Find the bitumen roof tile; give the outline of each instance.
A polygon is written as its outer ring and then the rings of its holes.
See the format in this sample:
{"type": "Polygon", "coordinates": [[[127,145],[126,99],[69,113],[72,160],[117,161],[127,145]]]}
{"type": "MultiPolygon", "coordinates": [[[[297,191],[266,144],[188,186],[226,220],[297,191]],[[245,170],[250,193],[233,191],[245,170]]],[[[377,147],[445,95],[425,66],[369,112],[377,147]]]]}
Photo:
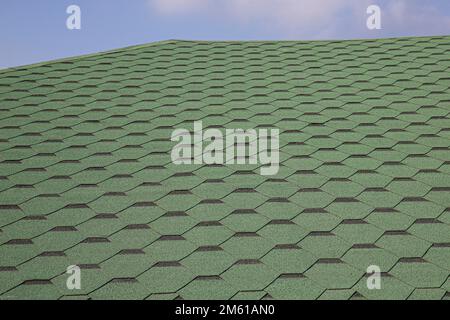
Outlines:
{"type": "Polygon", "coordinates": [[[0,299],[431,299],[447,299],[450,295],[450,64],[450,36],[339,41],[166,41],[22,67],[0,70],[0,299]],[[279,128],[280,168],[275,176],[260,175],[260,165],[211,164],[174,165],[170,153],[175,144],[170,137],[175,128],[193,129],[193,122],[201,120],[205,128],[279,128]],[[66,286],[68,266],[80,266],[81,290],[71,290],[66,286]],[[380,266],[381,290],[367,288],[368,266],[380,266]]]}

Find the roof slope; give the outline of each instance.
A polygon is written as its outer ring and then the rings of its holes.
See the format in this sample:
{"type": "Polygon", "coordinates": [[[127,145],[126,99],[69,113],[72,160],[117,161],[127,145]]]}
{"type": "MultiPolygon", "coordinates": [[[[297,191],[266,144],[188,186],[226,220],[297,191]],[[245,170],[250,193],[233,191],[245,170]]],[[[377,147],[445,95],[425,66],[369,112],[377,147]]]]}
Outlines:
{"type": "Polygon", "coordinates": [[[0,71],[0,299],[113,298],[154,299],[195,298],[246,299],[348,299],[352,298],[439,299],[449,297],[450,285],[450,36],[370,40],[300,42],[204,42],[172,41],[0,71]],[[202,120],[204,125],[232,128],[279,127],[281,168],[276,176],[260,176],[257,166],[197,165],[177,166],[171,163],[170,152],[175,143],[169,140],[174,128],[190,128],[193,120],[202,120]],[[367,290],[365,273],[368,265],[378,265],[383,273],[381,290],[367,290]],[[81,266],[81,290],[66,289],[66,269],[70,265],[81,266]]]}

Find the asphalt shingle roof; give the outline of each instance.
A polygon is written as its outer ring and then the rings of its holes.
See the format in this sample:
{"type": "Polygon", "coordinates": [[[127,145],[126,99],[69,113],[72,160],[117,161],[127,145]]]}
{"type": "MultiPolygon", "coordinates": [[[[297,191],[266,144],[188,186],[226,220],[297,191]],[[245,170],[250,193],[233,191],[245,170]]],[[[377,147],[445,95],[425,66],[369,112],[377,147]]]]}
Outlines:
{"type": "Polygon", "coordinates": [[[169,41],[0,71],[0,298],[56,299],[60,298],[207,299],[351,299],[438,299],[450,297],[450,36],[370,40],[295,42],[209,42],[169,41]],[[262,176],[255,165],[174,165],[170,158],[172,130],[190,126],[194,120],[202,120],[205,126],[236,128],[276,127],[280,129],[280,170],[276,176],[262,176]],[[367,290],[366,268],[377,264],[382,270],[382,290],[367,290]],[[81,290],[66,289],[66,268],[70,265],[81,266],[81,290]]]}

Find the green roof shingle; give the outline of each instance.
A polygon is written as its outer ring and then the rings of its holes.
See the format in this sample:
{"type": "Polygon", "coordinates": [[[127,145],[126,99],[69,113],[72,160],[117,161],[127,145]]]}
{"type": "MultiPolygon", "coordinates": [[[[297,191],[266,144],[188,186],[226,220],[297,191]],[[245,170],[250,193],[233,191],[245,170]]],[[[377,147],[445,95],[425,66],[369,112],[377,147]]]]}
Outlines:
{"type": "Polygon", "coordinates": [[[143,299],[267,299],[440,299],[449,296],[450,254],[450,36],[432,37],[339,41],[231,42],[168,41],[0,71],[0,299],[120,298],[143,299]],[[176,165],[171,162],[171,132],[177,128],[190,128],[196,120],[202,120],[204,127],[251,128],[271,127],[280,129],[280,170],[275,176],[260,176],[258,165],[176,165]],[[369,290],[366,286],[366,268],[377,264],[382,270],[382,290],[369,290]],[[66,268],[71,265],[81,266],[81,290],[66,289],[66,268]]]}

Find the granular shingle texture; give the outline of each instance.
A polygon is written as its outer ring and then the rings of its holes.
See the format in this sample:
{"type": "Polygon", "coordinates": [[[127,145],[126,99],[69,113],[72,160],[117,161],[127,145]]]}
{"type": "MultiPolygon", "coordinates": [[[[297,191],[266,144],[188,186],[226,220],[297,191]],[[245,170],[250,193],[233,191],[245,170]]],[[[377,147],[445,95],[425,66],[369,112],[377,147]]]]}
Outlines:
{"type": "Polygon", "coordinates": [[[168,41],[75,58],[0,71],[0,299],[55,299],[66,298],[121,299],[265,299],[449,299],[450,293],[450,36],[372,40],[293,42],[210,42],[168,41]],[[280,170],[275,176],[262,176],[257,165],[174,165],[169,154],[176,143],[169,139],[175,128],[191,128],[195,120],[202,120],[204,127],[280,129],[280,170]],[[378,265],[382,271],[381,290],[368,290],[366,270],[369,265],[378,265]],[[66,268],[72,264],[81,267],[81,290],[68,290],[66,268]]]}

